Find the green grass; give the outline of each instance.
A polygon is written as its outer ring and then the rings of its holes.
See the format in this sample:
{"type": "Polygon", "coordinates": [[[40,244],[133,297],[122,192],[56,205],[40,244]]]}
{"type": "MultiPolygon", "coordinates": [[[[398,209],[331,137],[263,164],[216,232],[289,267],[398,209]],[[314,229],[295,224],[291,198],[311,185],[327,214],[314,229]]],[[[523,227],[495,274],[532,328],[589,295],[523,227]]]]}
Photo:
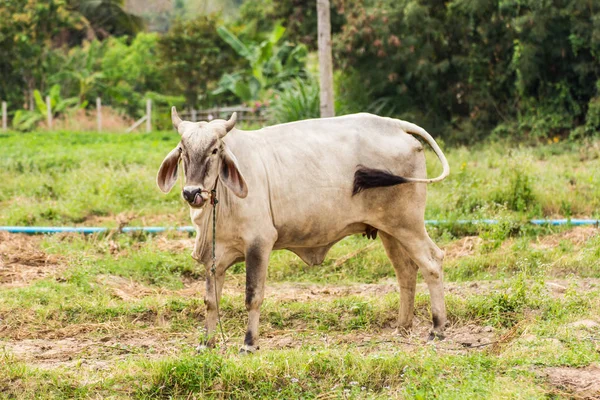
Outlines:
{"type": "MultiPolygon", "coordinates": [[[[129,213],[133,223],[156,222],[164,225],[188,223],[188,216],[176,190],[166,196],[156,189],[155,175],[163,158],[177,144],[178,136],[173,132],[158,132],[150,134],[118,134],[55,132],[38,133],[4,133],[0,138],[0,225],[41,225],[84,224],[116,225],[114,215],[129,213]]],[[[600,176],[594,172],[600,169],[600,149],[597,144],[555,143],[538,147],[507,148],[506,142],[472,148],[449,149],[447,153],[452,171],[451,176],[441,183],[429,186],[427,218],[452,220],[462,218],[502,218],[519,221],[531,217],[598,217],[600,206],[600,176]]],[[[428,159],[429,175],[436,175],[440,169],[438,160],[429,152],[428,159]]]]}
{"type": "MultiPolygon", "coordinates": [[[[14,257],[19,268],[32,268],[43,276],[12,287],[2,280],[9,269],[0,269],[0,398],[420,398],[557,398],[571,389],[553,386],[542,376],[546,367],[580,368],[600,362],[599,327],[573,327],[575,320],[600,320],[600,237],[590,229],[530,226],[522,222],[531,217],[578,216],[597,217],[599,194],[597,146],[560,143],[532,148],[515,148],[500,144],[446,150],[454,172],[445,183],[430,186],[427,219],[498,218],[501,223],[491,226],[449,224],[428,227],[432,238],[449,253],[444,264],[449,327],[447,340],[426,343],[430,320],[429,295],[419,279],[414,333],[408,337],[392,336],[399,301],[394,274],[381,244],[356,235],[336,244],[322,266],[308,267],[289,251],[273,252],[269,268],[268,293],[262,308],[260,352],[246,357],[236,354],[245,332],[244,264],[235,265],[228,271],[221,310],[227,345],[197,356],[193,351],[204,318],[203,287],[204,270],[190,258],[190,235],[173,232],[158,236],[146,234],[57,235],[42,237],[0,236],[1,262],[14,257]],[[465,334],[493,341],[487,346],[465,348],[465,334]],[[42,254],[31,259],[25,241],[42,254]],[[559,283],[565,289],[557,293],[547,283],[559,283]],[[55,275],[45,275],[57,264],[55,275]]],[[[165,197],[154,185],[154,175],[163,156],[177,143],[176,134],[120,135],[63,133],[0,134],[0,224],[77,224],[117,226],[117,215],[126,215],[133,224],[189,225],[187,211],[175,192],[165,197]]],[[[440,170],[433,157],[429,156],[432,176],[440,170]]]]}

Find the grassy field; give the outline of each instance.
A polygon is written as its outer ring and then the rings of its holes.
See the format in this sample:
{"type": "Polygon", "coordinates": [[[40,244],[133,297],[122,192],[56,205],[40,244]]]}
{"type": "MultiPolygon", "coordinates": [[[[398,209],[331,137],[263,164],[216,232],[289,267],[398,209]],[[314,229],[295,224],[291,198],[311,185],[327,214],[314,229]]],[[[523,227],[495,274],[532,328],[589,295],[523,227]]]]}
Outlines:
{"type": "MultiPolygon", "coordinates": [[[[274,252],[270,264],[267,293],[261,316],[261,351],[248,357],[236,354],[245,332],[244,264],[235,265],[228,271],[221,311],[226,340],[214,351],[199,355],[193,352],[204,317],[204,269],[189,257],[193,239],[189,235],[173,232],[161,235],[127,234],[28,236],[0,233],[0,398],[373,398],[589,398],[600,395],[600,236],[596,227],[535,227],[524,223],[528,218],[559,217],[600,217],[600,142],[562,142],[530,147],[498,142],[473,148],[446,148],[453,174],[444,182],[430,186],[426,218],[447,220],[445,224],[429,228],[431,236],[446,251],[445,272],[450,327],[445,341],[426,342],[430,321],[428,292],[419,282],[414,333],[406,337],[393,335],[399,297],[393,271],[379,242],[351,236],[334,247],[323,266],[308,267],[290,252],[274,252]],[[500,223],[491,226],[451,224],[454,219],[498,218],[500,223]]],[[[157,189],[153,179],[162,159],[178,141],[174,132],[131,135],[63,133],[0,134],[0,225],[76,225],[116,227],[120,225],[189,225],[188,213],[176,190],[165,196],[157,189]]],[[[434,156],[428,155],[431,176],[440,171],[434,156]]]]}

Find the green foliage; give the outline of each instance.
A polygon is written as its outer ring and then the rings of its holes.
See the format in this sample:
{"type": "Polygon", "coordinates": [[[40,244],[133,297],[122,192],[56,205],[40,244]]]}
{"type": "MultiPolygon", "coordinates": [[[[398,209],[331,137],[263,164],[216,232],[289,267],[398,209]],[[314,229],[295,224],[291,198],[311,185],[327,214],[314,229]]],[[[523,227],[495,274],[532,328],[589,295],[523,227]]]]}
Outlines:
{"type": "Polygon", "coordinates": [[[125,0],[68,0],[70,8],[79,11],[86,21],[86,25],[93,30],[96,37],[104,38],[108,35],[134,35],[140,32],[144,26],[142,19],[135,15],[128,13],[125,9],[125,0]]]}
{"type": "Polygon", "coordinates": [[[0,98],[8,100],[13,109],[19,107],[24,103],[29,109],[33,109],[33,89],[38,88],[44,91],[46,87],[46,73],[49,67],[48,62],[48,49],[52,47],[52,39],[65,29],[79,29],[83,28],[82,18],[79,14],[70,10],[66,0],[51,0],[42,2],[35,0],[5,0],[0,7],[0,71],[3,78],[0,87],[0,98]]]}
{"type": "MultiPolygon", "coordinates": [[[[33,93],[36,109],[32,110],[18,110],[15,114],[13,120],[13,128],[20,131],[28,131],[34,129],[38,123],[46,118],[48,110],[46,102],[37,88],[33,93]]],[[[56,84],[51,87],[48,96],[50,99],[50,106],[53,116],[68,112],[80,107],[84,108],[87,104],[86,100],[80,105],[78,97],[63,99],[60,94],[61,90],[60,85],[56,84]]]]}
{"type": "Polygon", "coordinates": [[[309,78],[304,80],[296,79],[282,85],[281,89],[275,91],[274,100],[271,102],[269,110],[270,118],[275,123],[281,123],[313,118],[318,118],[320,114],[320,103],[318,83],[309,78]]]}
{"type": "Polygon", "coordinates": [[[233,33],[224,26],[220,26],[217,31],[220,36],[236,53],[247,61],[248,69],[236,72],[223,74],[219,82],[219,86],[212,94],[221,94],[228,91],[232,93],[239,99],[244,102],[261,99],[265,96],[267,90],[274,89],[279,89],[288,81],[295,77],[303,78],[307,75],[304,69],[307,52],[306,46],[296,45],[286,41],[281,43],[285,30],[281,25],[276,25],[265,40],[244,43],[233,33]]]}
{"type": "Polygon", "coordinates": [[[563,133],[576,126],[584,124],[589,102],[597,94],[594,85],[600,75],[595,7],[574,1],[506,1],[490,0],[468,1],[456,0],[442,4],[433,0],[375,0],[348,4],[347,21],[334,40],[342,67],[346,70],[351,67],[359,74],[369,96],[369,101],[359,101],[356,108],[377,100],[387,103],[382,113],[423,122],[426,128],[441,133],[450,140],[471,143],[484,137],[498,124],[516,125],[501,132],[520,135],[528,134],[534,137],[548,137],[563,133]]]}
{"type": "Polygon", "coordinates": [[[496,202],[506,205],[508,209],[519,212],[522,212],[530,210],[534,207],[537,201],[533,188],[533,180],[525,171],[518,167],[513,169],[510,173],[508,182],[506,182],[506,188],[498,193],[495,198],[496,202]]]}
{"type": "Polygon", "coordinates": [[[55,51],[53,55],[56,59],[56,71],[49,75],[48,80],[52,83],[61,84],[63,88],[76,95],[82,104],[85,100],[89,103],[93,103],[96,96],[99,96],[104,87],[103,83],[104,75],[101,69],[101,59],[105,57],[107,48],[113,44],[109,41],[105,42],[100,42],[95,40],[91,42],[84,42],[81,47],[75,47],[66,52],[59,50],[55,51]]]}
{"type": "Polygon", "coordinates": [[[600,131],[600,80],[596,82],[597,93],[596,96],[591,99],[588,104],[588,110],[586,115],[586,119],[585,128],[588,133],[596,133],[600,131]]]}
{"type": "MultiPolygon", "coordinates": [[[[33,108],[33,91],[36,87],[44,92],[50,84],[63,83],[60,79],[66,77],[56,73],[64,67],[56,50],[64,46],[80,44],[85,37],[97,37],[104,38],[108,35],[135,34],[142,28],[140,19],[125,12],[123,8],[124,0],[51,0],[47,1],[29,0],[5,0],[0,8],[0,71],[3,77],[3,83],[0,87],[0,98],[8,100],[13,109],[25,105],[31,112],[33,108]]],[[[91,72],[90,66],[79,61],[69,73],[80,75],[70,77],[78,82],[79,95],[81,103],[98,77],[91,72]]],[[[70,95],[70,88],[63,85],[70,95]]]]}
{"type": "Polygon", "coordinates": [[[208,106],[212,105],[214,101],[208,94],[216,87],[216,83],[224,72],[233,69],[236,63],[232,49],[217,35],[217,25],[221,24],[219,15],[202,15],[190,20],[176,21],[171,27],[168,33],[160,37],[158,44],[159,52],[165,71],[168,71],[167,82],[172,84],[166,87],[172,91],[184,93],[187,105],[194,108],[199,105],[208,106]]]}
{"type": "MultiPolygon", "coordinates": [[[[302,43],[312,50],[317,50],[317,0],[304,1],[292,0],[245,0],[240,8],[238,22],[245,35],[252,37],[257,37],[263,32],[269,32],[275,24],[281,23],[286,29],[288,39],[295,43],[302,43]]],[[[333,34],[339,32],[345,20],[345,9],[343,0],[330,0],[331,25],[333,34]]]]}
{"type": "Polygon", "coordinates": [[[162,92],[165,82],[168,78],[165,67],[155,60],[160,58],[158,48],[160,37],[155,33],[145,33],[137,35],[130,45],[125,38],[112,38],[107,41],[105,52],[101,59],[102,84],[100,94],[107,99],[108,103],[114,107],[125,111],[130,115],[138,116],[144,113],[144,103],[147,91],[162,92]]]}

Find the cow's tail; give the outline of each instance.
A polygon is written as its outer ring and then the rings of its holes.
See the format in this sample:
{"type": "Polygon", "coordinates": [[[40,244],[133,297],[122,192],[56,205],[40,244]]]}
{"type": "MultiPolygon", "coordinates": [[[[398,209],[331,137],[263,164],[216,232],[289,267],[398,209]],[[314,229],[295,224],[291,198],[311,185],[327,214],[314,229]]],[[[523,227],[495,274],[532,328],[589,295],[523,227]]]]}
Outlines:
{"type": "Polygon", "coordinates": [[[438,182],[446,178],[450,172],[450,168],[447,160],[444,154],[432,136],[422,128],[412,123],[399,120],[395,120],[405,132],[419,136],[425,140],[433,150],[438,157],[442,165],[443,169],[442,173],[438,177],[429,179],[411,178],[394,175],[390,172],[385,170],[369,168],[359,164],[354,176],[353,196],[363,190],[372,188],[392,186],[404,183],[431,183],[438,182]]]}

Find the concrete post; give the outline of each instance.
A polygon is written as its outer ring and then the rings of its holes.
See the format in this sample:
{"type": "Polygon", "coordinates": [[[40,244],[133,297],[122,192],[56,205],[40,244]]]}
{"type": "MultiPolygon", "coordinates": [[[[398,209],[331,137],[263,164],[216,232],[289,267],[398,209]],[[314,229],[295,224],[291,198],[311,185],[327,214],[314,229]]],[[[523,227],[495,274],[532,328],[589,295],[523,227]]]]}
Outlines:
{"type": "Polygon", "coordinates": [[[100,132],[102,131],[102,121],[101,102],[101,98],[99,97],[96,98],[97,116],[97,131],[100,132]]]}

